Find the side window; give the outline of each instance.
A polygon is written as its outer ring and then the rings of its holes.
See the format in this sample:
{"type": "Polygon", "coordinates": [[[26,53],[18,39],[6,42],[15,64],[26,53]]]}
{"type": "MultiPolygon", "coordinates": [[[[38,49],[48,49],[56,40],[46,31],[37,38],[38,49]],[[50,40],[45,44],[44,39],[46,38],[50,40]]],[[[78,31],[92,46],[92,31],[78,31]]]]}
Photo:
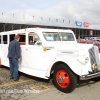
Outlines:
{"type": "Polygon", "coordinates": [[[25,33],[21,33],[21,35],[19,32],[20,39],[19,43],[21,44],[19,45],[26,45],[26,34],[25,33]]]}
{"type": "Polygon", "coordinates": [[[28,41],[29,43],[27,44],[31,45],[35,45],[37,41],[39,41],[40,40],[37,34],[32,32],[28,34],[28,41]]]}
{"type": "MultiPolygon", "coordinates": [[[[19,34],[18,32],[19,37],[20,35],[20,40],[19,41],[20,45],[25,45],[26,43],[26,37],[25,33],[19,34]]],[[[9,39],[11,43],[12,39],[13,41],[14,39],[15,34],[13,34],[9,35],[10,39],[9,39]]]]}
{"type": "Polygon", "coordinates": [[[15,34],[10,34],[9,37],[9,42],[13,41],[14,39],[15,34]]]}
{"type": "Polygon", "coordinates": [[[7,35],[3,35],[3,44],[7,44],[7,35]]]}

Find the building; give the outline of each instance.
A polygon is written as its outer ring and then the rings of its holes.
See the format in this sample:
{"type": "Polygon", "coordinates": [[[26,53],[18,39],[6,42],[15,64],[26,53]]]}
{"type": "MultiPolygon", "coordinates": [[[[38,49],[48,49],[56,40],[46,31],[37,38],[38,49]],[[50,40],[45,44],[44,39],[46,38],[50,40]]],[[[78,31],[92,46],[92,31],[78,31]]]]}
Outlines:
{"type": "Polygon", "coordinates": [[[77,39],[80,38],[84,39],[88,37],[100,37],[100,30],[94,29],[84,28],[78,27],[80,28],[71,27],[67,27],[53,26],[37,25],[29,24],[25,24],[11,23],[0,23],[0,32],[5,31],[15,30],[19,29],[28,28],[36,27],[49,28],[63,29],[69,29],[73,30],[77,39]]]}

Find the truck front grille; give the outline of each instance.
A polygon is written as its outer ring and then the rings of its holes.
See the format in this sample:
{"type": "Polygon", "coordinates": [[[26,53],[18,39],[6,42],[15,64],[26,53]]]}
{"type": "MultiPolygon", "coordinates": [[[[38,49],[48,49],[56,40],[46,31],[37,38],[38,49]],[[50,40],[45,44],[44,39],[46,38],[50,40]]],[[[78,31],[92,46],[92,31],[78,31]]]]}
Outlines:
{"type": "Polygon", "coordinates": [[[91,68],[93,64],[97,64],[98,66],[98,70],[100,70],[100,61],[99,56],[98,47],[97,46],[93,46],[93,47],[89,49],[89,53],[91,65],[91,68]]]}

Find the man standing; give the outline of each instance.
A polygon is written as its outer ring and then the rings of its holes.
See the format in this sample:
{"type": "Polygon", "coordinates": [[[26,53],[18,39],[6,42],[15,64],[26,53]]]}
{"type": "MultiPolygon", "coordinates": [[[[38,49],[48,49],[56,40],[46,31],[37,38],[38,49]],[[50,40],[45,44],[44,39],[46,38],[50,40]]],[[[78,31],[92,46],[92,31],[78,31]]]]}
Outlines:
{"type": "Polygon", "coordinates": [[[21,55],[20,54],[20,43],[19,45],[20,36],[19,35],[15,35],[14,40],[10,42],[8,49],[8,55],[10,67],[10,79],[14,79],[14,81],[17,81],[18,79],[18,71],[19,65],[18,64],[20,60],[21,55]]]}

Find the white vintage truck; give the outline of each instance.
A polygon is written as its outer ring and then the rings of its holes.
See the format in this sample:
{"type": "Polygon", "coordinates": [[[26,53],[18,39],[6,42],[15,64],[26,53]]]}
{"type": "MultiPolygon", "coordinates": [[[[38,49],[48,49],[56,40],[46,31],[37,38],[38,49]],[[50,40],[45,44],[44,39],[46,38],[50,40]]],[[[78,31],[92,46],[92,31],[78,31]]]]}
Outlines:
{"type": "Polygon", "coordinates": [[[19,71],[27,74],[30,75],[46,79],[50,79],[52,74],[55,87],[59,90],[66,93],[70,93],[71,92],[76,88],[78,80],[86,80],[99,77],[100,75],[100,63],[99,56],[98,47],[93,45],[94,44],[81,44],[77,43],[74,33],[70,30],[56,29],[34,28],[26,28],[28,29],[23,29],[5,32],[1,32],[0,35],[0,61],[1,65],[3,65],[9,67],[9,61],[7,57],[8,49],[8,45],[10,41],[12,41],[15,34],[19,34],[21,38],[20,40],[21,48],[21,60],[19,63],[19,71]],[[30,40],[33,41],[30,45],[30,40]]]}

